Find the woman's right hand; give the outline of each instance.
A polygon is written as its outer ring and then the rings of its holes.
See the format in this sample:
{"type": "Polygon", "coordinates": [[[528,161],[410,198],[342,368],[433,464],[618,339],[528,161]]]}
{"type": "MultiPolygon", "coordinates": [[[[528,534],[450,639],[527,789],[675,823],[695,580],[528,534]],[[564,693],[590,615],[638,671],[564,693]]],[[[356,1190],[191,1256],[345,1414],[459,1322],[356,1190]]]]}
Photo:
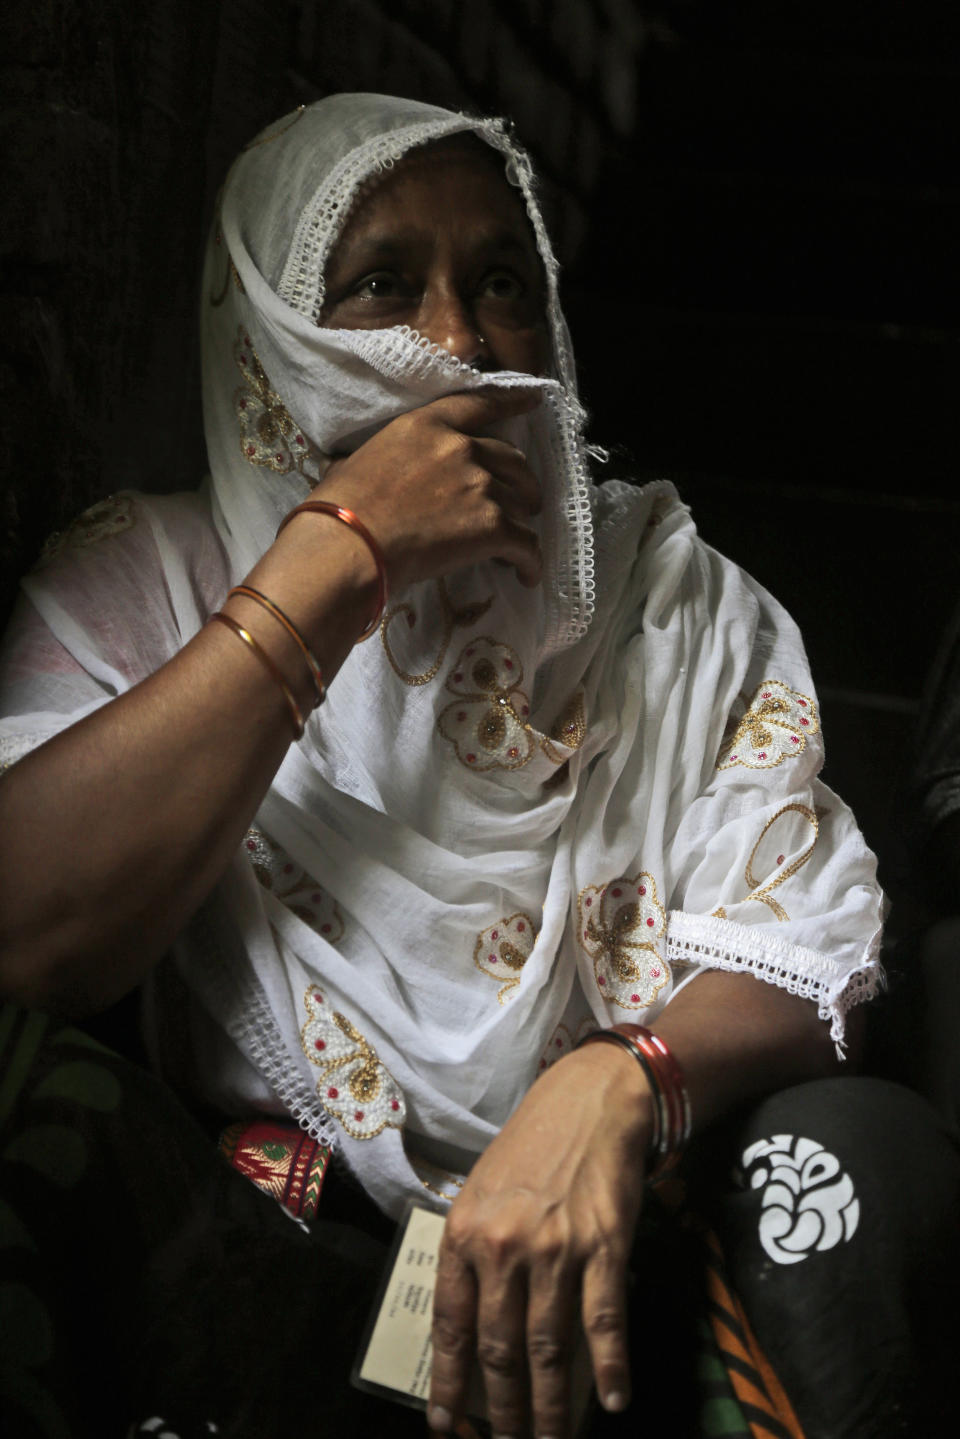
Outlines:
{"type": "MultiPolygon", "coordinates": [[[[0,828],[19,839],[0,879],[0,991],[28,1005],[76,1015],[104,1006],[131,987],[162,954],[224,871],[286,751],[291,737],[291,712],[277,684],[248,646],[221,625],[208,625],[152,676],[23,758],[0,784],[0,828]]],[[[538,484],[518,449],[481,433],[500,420],[532,410],[540,397],[532,388],[453,394],[400,417],[330,469],[313,496],[354,509],[384,551],[391,589],[442,575],[479,560],[499,558],[515,566],[523,583],[534,585],[540,577],[539,541],[526,522],[539,508],[538,484]]],[[[375,563],[364,541],[345,526],[308,513],[290,523],[245,579],[282,609],[306,636],[329,685],[369,619],[376,581],[375,563]]],[[[242,594],[225,600],[226,611],[257,638],[308,707],[313,689],[301,652],[286,631],[242,594]]]]}
{"type": "MultiPolygon", "coordinates": [[[[390,590],[449,573],[467,565],[494,558],[513,565],[522,584],[530,587],[539,583],[542,566],[538,536],[525,522],[540,511],[540,487],[521,451],[509,443],[481,434],[496,422],[532,411],[541,400],[537,389],[487,389],[447,396],[397,417],[349,456],[335,458],[310,498],[330,501],[354,510],[375,537],[385,557],[390,590]]],[[[296,524],[317,523],[317,515],[305,514],[296,524]]]]}

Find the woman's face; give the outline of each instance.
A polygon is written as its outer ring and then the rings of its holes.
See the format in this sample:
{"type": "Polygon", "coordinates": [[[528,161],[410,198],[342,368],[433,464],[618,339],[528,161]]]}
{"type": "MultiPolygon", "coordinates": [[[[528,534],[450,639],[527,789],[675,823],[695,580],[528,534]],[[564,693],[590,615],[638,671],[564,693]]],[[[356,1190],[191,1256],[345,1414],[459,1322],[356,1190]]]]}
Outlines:
{"type": "Polygon", "coordinates": [[[547,369],[550,351],[545,315],[543,271],[523,200],[506,180],[500,160],[481,142],[457,137],[411,152],[364,197],[352,213],[326,267],[326,301],[320,323],[328,328],[373,329],[407,325],[463,362],[483,370],[507,369],[539,375],[547,369]]]}

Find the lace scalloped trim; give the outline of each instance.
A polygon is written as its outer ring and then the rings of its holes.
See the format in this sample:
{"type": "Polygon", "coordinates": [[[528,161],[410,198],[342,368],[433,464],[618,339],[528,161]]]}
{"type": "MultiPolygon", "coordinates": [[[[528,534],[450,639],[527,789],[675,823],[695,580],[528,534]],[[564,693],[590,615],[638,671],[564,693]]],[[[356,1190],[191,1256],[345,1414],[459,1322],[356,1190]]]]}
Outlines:
{"type": "Polygon", "coordinates": [[[708,916],[672,911],[668,914],[667,959],[669,963],[683,963],[732,972],[747,972],[786,991],[817,1003],[819,1018],[830,1021],[830,1034],[840,1059],[844,1057],[845,1016],[858,1004],[873,998],[884,985],[883,970],[877,958],[881,933],[879,925],[865,949],[863,962],[851,971],[842,968],[839,963],[821,952],[786,942],[762,928],[750,927],[708,916]]]}
{"type": "MultiPolygon", "coordinates": [[[[581,435],[584,416],[581,406],[555,381],[549,381],[544,396],[555,417],[554,449],[559,472],[569,479],[556,522],[560,537],[556,547],[556,585],[544,596],[547,607],[547,627],[543,647],[548,654],[572,646],[587,633],[595,611],[595,564],[591,488],[584,461],[581,435]]],[[[351,344],[357,357],[388,378],[400,376],[416,381],[440,370],[443,375],[468,377],[472,386],[478,383],[478,372],[406,325],[390,330],[353,332],[351,344]]],[[[502,380],[505,385],[523,386],[525,377],[518,375],[515,380],[502,380]]]]}
{"type": "Polygon", "coordinates": [[[508,177],[522,192],[547,277],[548,313],[561,382],[572,394],[576,392],[575,367],[557,292],[558,267],[535,195],[535,177],[527,154],[510,139],[505,122],[499,119],[482,120],[459,113],[443,119],[425,121],[376,136],[351,150],[331,171],[303,211],[277,288],[277,295],[297,311],[318,324],[325,298],[324,273],[331,250],[368,180],[391,167],[411,149],[461,131],[472,130],[505,156],[508,177]]]}
{"type": "Polygon", "coordinates": [[[216,995],[218,1012],[233,1016],[226,1021],[227,1030],[289,1113],[306,1133],[335,1153],[341,1148],[339,1128],[334,1118],[319,1101],[314,1087],[300,1072],[300,1063],[292,1058],[258,980],[253,975],[241,980],[225,959],[208,915],[202,917],[202,942],[207,958],[207,977],[216,995]]]}
{"type": "MultiPolygon", "coordinates": [[[[581,447],[582,413],[563,390],[551,388],[546,397],[555,415],[563,469],[570,477],[571,483],[561,505],[567,543],[557,547],[556,604],[556,645],[561,649],[573,644],[585,635],[592,621],[595,608],[595,550],[593,536],[593,519],[589,485],[581,447]]],[[[552,607],[555,602],[551,594],[547,603],[552,607]]]]}
{"type": "Polygon", "coordinates": [[[350,333],[351,347],[360,359],[388,378],[401,377],[416,381],[429,376],[438,370],[448,377],[469,377],[475,384],[478,371],[406,324],[385,330],[358,330],[350,333]]]}
{"type": "Polygon", "coordinates": [[[329,253],[357,198],[359,189],[373,174],[388,170],[410,149],[463,128],[463,117],[452,116],[443,120],[422,121],[375,137],[349,151],[322,182],[301,215],[277,289],[278,296],[300,313],[318,323],[324,299],[324,270],[329,253]]]}

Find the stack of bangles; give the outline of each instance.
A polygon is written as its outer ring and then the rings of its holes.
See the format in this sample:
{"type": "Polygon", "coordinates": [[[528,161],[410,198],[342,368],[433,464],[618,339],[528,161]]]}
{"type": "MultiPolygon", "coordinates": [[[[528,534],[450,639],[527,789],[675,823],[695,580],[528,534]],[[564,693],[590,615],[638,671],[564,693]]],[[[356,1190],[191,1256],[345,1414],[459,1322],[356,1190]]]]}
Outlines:
{"type": "MultiPolygon", "coordinates": [[[[358,639],[362,641],[369,637],[379,626],[387,600],[386,565],[382,551],[369,531],[352,511],[332,503],[321,501],[306,501],[290,512],[279,527],[278,534],[295,515],[305,512],[329,514],[346,524],[362,537],[369,548],[377,569],[378,587],[376,610],[372,619],[358,639]]],[[[227,597],[243,596],[253,601],[270,614],[287,632],[299,648],[309,672],[315,695],[312,710],[322,704],[326,694],[321,668],[305,639],[297,627],[281,608],[258,590],[245,583],[231,589],[227,597]]],[[[254,636],[233,617],[218,610],[210,617],[233,631],[255,655],[279,687],[290,712],[295,739],[302,738],[305,724],[303,709],[278,665],[254,636]]]]}
{"type": "Polygon", "coordinates": [[[632,1054],[643,1070],[654,1097],[654,1126],[650,1144],[650,1154],[654,1161],[647,1181],[654,1184],[663,1178],[674,1168],[689,1140],[691,1132],[691,1108],[682,1070],[674,1056],[660,1037],[642,1026],[625,1023],[590,1032],[579,1041],[578,1047],[591,1042],[608,1041],[619,1045],[632,1054]]]}

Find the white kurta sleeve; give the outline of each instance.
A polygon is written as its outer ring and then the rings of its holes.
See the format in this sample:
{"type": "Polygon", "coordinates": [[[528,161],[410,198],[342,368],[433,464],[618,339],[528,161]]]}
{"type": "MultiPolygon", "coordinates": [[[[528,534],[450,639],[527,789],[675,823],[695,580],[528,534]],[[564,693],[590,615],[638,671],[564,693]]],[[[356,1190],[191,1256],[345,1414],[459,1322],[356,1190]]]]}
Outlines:
{"type": "Polygon", "coordinates": [[[737,677],[736,696],[729,703],[730,682],[716,694],[710,724],[705,725],[701,788],[693,801],[673,810],[665,837],[667,891],[666,960],[672,965],[746,972],[816,1002],[837,1043],[842,1043],[845,1015],[852,1006],[875,994],[882,978],[878,960],[883,902],[876,878],[876,863],[848,807],[817,778],[824,759],[822,720],[799,634],[782,608],[754,582],[706,548],[697,560],[724,597],[720,612],[741,611],[743,650],[727,667],[737,677]],[[714,753],[713,745],[720,722],[724,730],[714,753]]]}
{"type": "Polygon", "coordinates": [[[123,492],[101,501],[78,517],[66,531],[52,538],[34,569],[25,577],[14,613],[0,646],[0,766],[6,767],[130,688],[165,664],[197,629],[228,586],[223,556],[209,526],[203,525],[201,501],[194,494],[152,497],[123,492]]]}
{"type": "Polygon", "coordinates": [[[701,542],[680,505],[666,511],[659,533],[647,534],[635,571],[632,618],[626,618],[619,643],[626,658],[618,731],[587,777],[583,827],[593,825],[609,857],[576,874],[581,977],[598,1020],[650,1019],[704,968],[748,973],[815,1002],[840,1047],[849,1008],[876,993],[883,979],[878,959],[883,907],[874,860],[848,807],[817,778],[824,759],[822,717],[798,629],[783,608],[747,575],[701,542]]]}

